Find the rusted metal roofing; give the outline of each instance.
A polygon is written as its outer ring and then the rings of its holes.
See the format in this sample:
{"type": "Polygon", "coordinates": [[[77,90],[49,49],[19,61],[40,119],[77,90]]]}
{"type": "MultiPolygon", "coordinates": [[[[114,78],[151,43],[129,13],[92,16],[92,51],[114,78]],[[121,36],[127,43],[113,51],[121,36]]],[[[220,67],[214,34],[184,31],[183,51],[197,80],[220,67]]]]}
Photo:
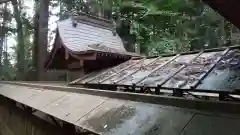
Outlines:
{"type": "MultiPolygon", "coordinates": [[[[238,68],[240,64],[239,58],[240,55],[238,50],[239,46],[232,47],[223,49],[218,49],[218,51],[213,51],[209,50],[205,51],[204,50],[197,53],[183,54],[175,54],[177,55],[163,57],[161,56],[154,58],[146,58],[135,60],[130,60],[111,69],[106,70],[99,73],[97,75],[84,77],[77,80],[71,84],[95,85],[116,86],[127,86],[143,88],[175,89],[193,90],[200,88],[207,90],[224,90],[232,91],[239,88],[237,85],[235,88],[226,87],[222,87],[216,85],[219,80],[220,74],[223,72],[227,73],[225,76],[226,81],[225,84],[229,83],[231,82],[227,82],[227,78],[231,78],[233,77],[225,71],[234,72],[231,74],[238,72],[238,68]],[[209,84],[204,80],[208,79],[216,83],[209,84]],[[209,89],[211,85],[211,89],[209,89]]],[[[235,77],[236,79],[239,75],[235,73],[235,77]]],[[[237,81],[238,79],[233,80],[237,81]]]]}

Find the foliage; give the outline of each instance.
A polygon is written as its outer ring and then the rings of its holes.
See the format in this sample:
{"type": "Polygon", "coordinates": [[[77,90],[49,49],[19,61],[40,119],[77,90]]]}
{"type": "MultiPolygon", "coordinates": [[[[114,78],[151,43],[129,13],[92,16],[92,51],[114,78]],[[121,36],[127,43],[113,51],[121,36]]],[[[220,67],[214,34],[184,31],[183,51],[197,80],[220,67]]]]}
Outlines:
{"type": "Polygon", "coordinates": [[[90,1],[74,0],[70,1],[62,0],[62,9],[66,11],[78,11],[85,12],[96,15],[115,20],[119,29],[118,32],[122,39],[128,41],[132,47],[125,47],[131,51],[134,45],[140,46],[141,53],[149,55],[158,54],[169,52],[180,52],[204,48],[203,44],[209,44],[208,48],[217,47],[230,41],[232,31],[236,31],[236,28],[232,26],[232,25],[206,5],[205,5],[199,0],[191,1],[193,0],[116,0],[112,1],[108,0],[88,0],[90,1]]]}
{"type": "MultiPolygon", "coordinates": [[[[32,58],[31,54],[29,54],[31,47],[32,49],[32,44],[30,41],[32,34],[32,29],[33,29],[31,21],[32,19],[27,16],[26,15],[26,10],[25,12],[26,7],[19,1],[18,1],[17,5],[13,6],[13,10],[11,10],[11,8],[10,3],[6,3],[8,4],[7,8],[0,8],[0,12],[2,12],[3,17],[3,21],[7,25],[3,25],[5,30],[5,34],[1,34],[1,35],[4,40],[4,45],[10,49],[4,50],[3,49],[0,53],[1,53],[3,57],[1,57],[3,66],[1,70],[2,71],[3,71],[1,75],[3,80],[3,78],[9,80],[17,77],[18,74],[18,78],[23,77],[23,76],[27,70],[28,66],[32,62],[32,58]],[[9,36],[12,37],[12,36],[16,36],[15,41],[18,41],[17,42],[16,46],[9,47],[6,40],[7,40],[9,36]],[[13,50],[14,52],[15,53],[11,54],[6,50],[13,50]],[[14,22],[16,22],[16,26],[14,25],[10,25],[14,22]],[[14,61],[13,63],[10,61],[14,61]]],[[[13,4],[16,4],[16,1],[13,1],[13,4]]]]}

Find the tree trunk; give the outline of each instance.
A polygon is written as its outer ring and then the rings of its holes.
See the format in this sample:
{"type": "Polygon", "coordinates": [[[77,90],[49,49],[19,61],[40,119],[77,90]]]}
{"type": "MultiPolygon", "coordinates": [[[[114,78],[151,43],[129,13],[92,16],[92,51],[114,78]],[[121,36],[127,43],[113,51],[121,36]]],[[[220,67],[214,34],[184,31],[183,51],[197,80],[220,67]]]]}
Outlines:
{"type": "Polygon", "coordinates": [[[3,59],[3,65],[2,70],[3,68],[3,74],[4,80],[8,80],[9,78],[8,71],[9,67],[8,52],[7,35],[6,37],[5,35],[4,42],[5,42],[4,45],[4,51],[3,56],[4,54],[3,59]]]}
{"type": "Polygon", "coordinates": [[[46,59],[47,53],[48,35],[48,27],[49,9],[49,0],[42,0],[40,1],[39,16],[39,24],[38,31],[39,29],[38,38],[38,44],[37,51],[38,49],[37,58],[37,73],[38,79],[39,81],[43,81],[45,77],[45,73],[44,64],[46,59]]]}
{"type": "Polygon", "coordinates": [[[225,31],[226,35],[225,33],[226,37],[226,44],[231,44],[232,30],[232,24],[230,22],[226,21],[225,22],[225,31]]]}
{"type": "Polygon", "coordinates": [[[14,16],[16,20],[17,24],[17,35],[18,43],[17,60],[17,78],[18,80],[22,80],[24,79],[24,75],[25,69],[24,71],[25,58],[24,53],[25,55],[24,42],[24,38],[22,28],[22,22],[20,14],[20,12],[17,0],[12,0],[12,3],[14,11],[14,16]]]}
{"type": "MultiPolygon", "coordinates": [[[[34,39],[32,51],[33,57],[32,61],[33,65],[33,70],[36,71],[38,63],[37,65],[37,60],[38,48],[37,50],[38,46],[39,41],[38,43],[39,26],[39,22],[38,24],[39,18],[39,0],[35,0],[35,8],[34,23],[34,39]]],[[[37,78],[35,75],[36,78],[32,78],[35,80],[37,80],[37,78]]]]}
{"type": "MultiPolygon", "coordinates": [[[[8,74],[8,70],[7,72],[9,65],[8,56],[8,52],[7,37],[7,32],[8,32],[6,23],[8,15],[7,12],[8,5],[9,4],[5,3],[4,8],[4,13],[3,20],[4,18],[3,23],[4,21],[3,25],[4,27],[3,29],[4,33],[3,38],[4,36],[3,40],[4,44],[4,53],[1,54],[5,56],[0,56],[4,58],[3,61],[3,66],[0,68],[4,69],[2,71],[2,75],[4,78],[5,80],[6,78],[9,79],[8,77],[10,77],[6,74],[8,74]]],[[[2,48],[1,52],[3,52],[3,45],[2,48]]]]}
{"type": "Polygon", "coordinates": [[[2,78],[3,74],[3,66],[2,62],[3,50],[3,45],[5,37],[6,31],[6,18],[7,20],[6,16],[7,17],[5,12],[7,11],[7,4],[5,4],[4,7],[4,11],[3,20],[0,31],[1,32],[0,35],[1,33],[0,42],[0,75],[2,78]]]}
{"type": "Polygon", "coordinates": [[[222,44],[225,44],[226,40],[225,39],[226,34],[225,36],[225,20],[222,18],[220,26],[220,30],[221,40],[220,40],[222,44]]]}

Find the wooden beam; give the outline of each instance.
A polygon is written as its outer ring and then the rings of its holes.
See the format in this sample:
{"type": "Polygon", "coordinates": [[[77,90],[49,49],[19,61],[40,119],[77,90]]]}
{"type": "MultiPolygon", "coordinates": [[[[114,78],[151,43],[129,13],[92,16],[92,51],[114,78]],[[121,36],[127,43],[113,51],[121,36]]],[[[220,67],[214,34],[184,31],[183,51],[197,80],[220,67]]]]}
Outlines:
{"type": "MultiPolygon", "coordinates": [[[[114,84],[116,84],[120,82],[130,76],[131,76],[141,70],[142,68],[141,67],[137,69],[133,72],[125,76],[124,76],[121,78],[115,81],[114,80],[114,84]]],[[[150,65],[153,64],[159,60],[159,59],[163,57],[160,56],[156,58],[156,59],[149,63],[143,66],[146,67],[150,65]]],[[[144,64],[144,61],[143,62],[144,64]]]]}
{"type": "Polygon", "coordinates": [[[114,68],[107,69],[107,70],[101,73],[100,73],[93,78],[89,80],[88,79],[88,83],[89,83],[99,77],[107,73],[107,72],[111,72],[110,71],[120,67],[125,64],[129,62],[130,61],[127,61],[119,65],[114,68]]]}
{"type": "Polygon", "coordinates": [[[202,75],[198,81],[194,83],[190,86],[192,90],[193,89],[196,89],[199,84],[201,84],[202,80],[203,80],[207,77],[210,72],[211,74],[211,72],[216,66],[223,58],[230,50],[229,48],[225,50],[222,54],[210,68],[206,73],[202,75]]]}
{"type": "Polygon", "coordinates": [[[129,68],[130,68],[136,65],[137,64],[138,64],[144,61],[145,59],[146,61],[145,57],[144,59],[138,61],[138,62],[130,64],[130,65],[122,69],[115,73],[114,73],[111,75],[98,82],[99,83],[101,83],[111,78],[116,75],[118,75],[122,72],[128,69],[129,68]]]}
{"type": "Polygon", "coordinates": [[[165,66],[170,63],[176,59],[181,55],[179,54],[178,54],[166,62],[160,65],[155,68],[148,74],[141,79],[135,83],[135,85],[138,84],[147,78],[155,72],[165,66]]]}
{"type": "Polygon", "coordinates": [[[221,101],[207,100],[200,100],[196,99],[196,100],[189,99],[177,97],[171,97],[163,95],[154,95],[135,93],[123,92],[117,91],[113,91],[94,89],[83,88],[71,87],[62,86],[48,85],[43,85],[31,83],[11,82],[1,82],[1,84],[9,84],[21,86],[25,86],[28,90],[30,88],[28,87],[35,88],[46,89],[59,91],[70,92],[81,94],[85,94],[97,96],[101,96],[111,98],[124,100],[128,100],[138,102],[148,103],[152,104],[165,105],[178,107],[201,110],[217,112],[234,113],[240,113],[240,103],[238,102],[221,101]]]}
{"type": "MultiPolygon", "coordinates": [[[[180,72],[185,68],[189,65],[187,64],[190,64],[194,61],[201,55],[205,52],[202,51],[200,52],[193,58],[192,58],[190,62],[181,66],[178,70],[173,73],[171,74],[173,75],[171,75],[165,79],[162,83],[158,84],[159,87],[161,87],[166,83],[180,72]]],[[[171,89],[173,89],[172,87],[171,89]]]]}

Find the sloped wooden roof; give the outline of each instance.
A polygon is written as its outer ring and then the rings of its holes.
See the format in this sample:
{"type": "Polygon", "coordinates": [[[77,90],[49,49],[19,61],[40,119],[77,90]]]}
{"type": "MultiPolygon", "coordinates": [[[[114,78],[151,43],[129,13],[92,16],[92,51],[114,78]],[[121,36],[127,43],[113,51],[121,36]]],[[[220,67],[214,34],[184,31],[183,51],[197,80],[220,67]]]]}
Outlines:
{"type": "Polygon", "coordinates": [[[75,20],[69,19],[66,20],[60,21],[58,24],[58,28],[59,34],[64,46],[68,49],[74,52],[81,53],[79,52],[94,51],[112,52],[115,53],[127,53],[123,45],[123,43],[121,39],[117,34],[115,35],[113,34],[113,30],[101,28],[101,27],[90,25],[90,23],[84,22],[77,22],[76,27],[74,27],[72,23],[75,20]]]}
{"type": "MultiPolygon", "coordinates": [[[[58,22],[57,29],[56,39],[52,50],[50,56],[47,61],[45,65],[47,69],[51,64],[54,69],[54,63],[59,63],[59,62],[63,63],[70,59],[69,57],[74,57],[74,59],[82,60],[86,60],[86,54],[88,59],[91,57],[91,60],[95,60],[97,54],[104,55],[112,59],[118,59],[118,55],[121,58],[128,59],[132,56],[138,56],[137,54],[126,51],[124,47],[123,42],[119,36],[116,32],[112,21],[107,20],[99,18],[85,14],[81,14],[80,16],[74,16],[68,19],[58,22]]],[[[63,67],[66,68],[66,66],[63,67]]]]}
{"type": "MultiPolygon", "coordinates": [[[[114,99],[106,97],[64,91],[60,91],[54,90],[21,86],[17,85],[13,85],[1,84],[0,95],[11,99],[15,101],[54,117],[63,121],[69,123],[100,135],[132,135],[153,134],[163,133],[163,135],[168,135],[174,132],[179,132],[186,124],[193,117],[194,113],[187,109],[181,109],[177,108],[132,101],[114,99]],[[162,130],[162,125],[168,127],[167,130],[162,130]]],[[[55,87],[59,87],[56,84],[55,87]]],[[[81,89],[77,90],[81,92],[81,89]]]]}
{"type": "Polygon", "coordinates": [[[238,77],[239,67],[239,50],[240,46],[233,46],[228,48],[221,48],[212,50],[208,50],[200,51],[197,53],[178,54],[170,56],[161,56],[154,58],[147,58],[135,60],[130,60],[113,68],[100,72],[97,74],[83,77],[71,83],[72,84],[76,84],[98,86],[102,85],[105,86],[122,86],[143,88],[176,89],[194,91],[219,91],[217,90],[232,92],[236,89],[240,89],[236,82],[238,77]],[[230,77],[234,81],[229,81],[230,77]]]}

